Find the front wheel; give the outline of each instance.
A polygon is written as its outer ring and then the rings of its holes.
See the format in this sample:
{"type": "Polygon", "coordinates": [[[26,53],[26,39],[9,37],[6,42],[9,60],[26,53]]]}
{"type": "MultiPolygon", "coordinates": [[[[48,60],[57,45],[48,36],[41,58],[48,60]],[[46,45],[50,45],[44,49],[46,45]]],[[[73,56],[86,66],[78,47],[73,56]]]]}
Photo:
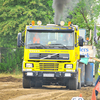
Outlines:
{"type": "Polygon", "coordinates": [[[29,78],[30,79],[23,77],[23,88],[30,88],[31,86],[31,79],[29,78]]]}
{"type": "Polygon", "coordinates": [[[35,83],[35,88],[41,88],[43,83],[42,84],[42,80],[36,80],[35,83]]]}
{"type": "Polygon", "coordinates": [[[77,84],[78,86],[77,78],[71,78],[69,81],[69,89],[72,90],[77,90],[77,84]]]}

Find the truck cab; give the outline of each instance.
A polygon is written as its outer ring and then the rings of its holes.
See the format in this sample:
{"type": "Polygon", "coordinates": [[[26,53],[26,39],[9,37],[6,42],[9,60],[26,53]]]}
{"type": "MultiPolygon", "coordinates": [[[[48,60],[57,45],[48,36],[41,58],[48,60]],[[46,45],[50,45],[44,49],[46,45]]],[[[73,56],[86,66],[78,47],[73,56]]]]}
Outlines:
{"type": "MultiPolygon", "coordinates": [[[[45,85],[56,84],[65,86],[70,89],[75,90],[79,87],[78,86],[80,87],[81,82],[80,77],[81,77],[80,70],[78,66],[78,64],[80,57],[80,52],[79,47],[82,46],[83,46],[83,40],[80,36],[79,38],[79,31],[78,26],[74,25],[65,26],[61,25],[62,26],[54,25],[27,25],[25,29],[24,54],[24,58],[22,63],[23,81],[23,88],[38,87],[42,87],[42,85],[45,85]]],[[[22,38],[21,33],[18,33],[18,37],[17,44],[19,48],[21,45],[22,38]]],[[[40,23],[39,21],[38,23],[40,23]]]]}

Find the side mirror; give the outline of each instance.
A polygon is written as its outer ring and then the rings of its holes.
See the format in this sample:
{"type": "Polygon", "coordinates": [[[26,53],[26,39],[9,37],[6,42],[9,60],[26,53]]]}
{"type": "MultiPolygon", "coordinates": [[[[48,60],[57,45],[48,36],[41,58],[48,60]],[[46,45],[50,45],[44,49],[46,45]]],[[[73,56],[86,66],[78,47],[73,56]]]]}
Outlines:
{"type": "Polygon", "coordinates": [[[83,46],[83,39],[80,35],[79,40],[79,46],[83,46]]]}
{"type": "Polygon", "coordinates": [[[22,33],[18,33],[17,42],[17,46],[20,47],[21,47],[22,43],[21,44],[22,38],[22,33]]]}

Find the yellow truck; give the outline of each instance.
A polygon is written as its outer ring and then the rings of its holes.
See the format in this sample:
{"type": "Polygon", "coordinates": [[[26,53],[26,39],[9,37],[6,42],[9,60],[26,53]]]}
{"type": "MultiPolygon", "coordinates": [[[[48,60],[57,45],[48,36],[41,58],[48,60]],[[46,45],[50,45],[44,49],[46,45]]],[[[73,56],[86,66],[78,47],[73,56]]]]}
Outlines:
{"type": "MultiPolygon", "coordinates": [[[[66,86],[66,88],[68,88],[72,90],[76,90],[77,88],[81,88],[81,68],[79,68],[80,50],[79,46],[83,46],[83,38],[79,36],[79,30],[77,25],[75,25],[69,24],[68,26],[64,26],[64,22],[61,22],[60,25],[49,24],[45,25],[41,25],[41,21],[38,21],[37,25],[33,24],[35,23],[33,21],[32,24],[28,25],[27,24],[25,29],[24,48],[24,58],[22,63],[23,81],[23,88],[38,87],[42,87],[42,85],[48,85],[52,84],[66,86]]],[[[22,46],[22,33],[18,33],[17,44],[18,48],[22,46]]]]}

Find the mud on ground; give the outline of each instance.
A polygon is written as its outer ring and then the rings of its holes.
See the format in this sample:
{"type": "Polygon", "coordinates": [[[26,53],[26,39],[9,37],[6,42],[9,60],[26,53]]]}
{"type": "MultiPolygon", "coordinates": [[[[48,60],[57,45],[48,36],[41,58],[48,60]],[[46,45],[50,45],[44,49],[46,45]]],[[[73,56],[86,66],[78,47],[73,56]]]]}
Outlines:
{"type": "MultiPolygon", "coordinates": [[[[80,94],[81,93],[83,98],[85,99],[83,100],[91,100],[92,92],[94,87],[82,87],[79,91],[79,89],[75,91],[76,90],[69,90],[65,88],[67,87],[63,86],[53,86],[55,85],[45,86],[45,85],[41,88],[34,88],[26,89],[22,88],[22,79],[18,79],[11,76],[7,77],[0,77],[0,100],[71,100],[72,97],[78,97],[80,94]]],[[[99,93],[98,100],[100,100],[100,95],[99,93]]]]}

